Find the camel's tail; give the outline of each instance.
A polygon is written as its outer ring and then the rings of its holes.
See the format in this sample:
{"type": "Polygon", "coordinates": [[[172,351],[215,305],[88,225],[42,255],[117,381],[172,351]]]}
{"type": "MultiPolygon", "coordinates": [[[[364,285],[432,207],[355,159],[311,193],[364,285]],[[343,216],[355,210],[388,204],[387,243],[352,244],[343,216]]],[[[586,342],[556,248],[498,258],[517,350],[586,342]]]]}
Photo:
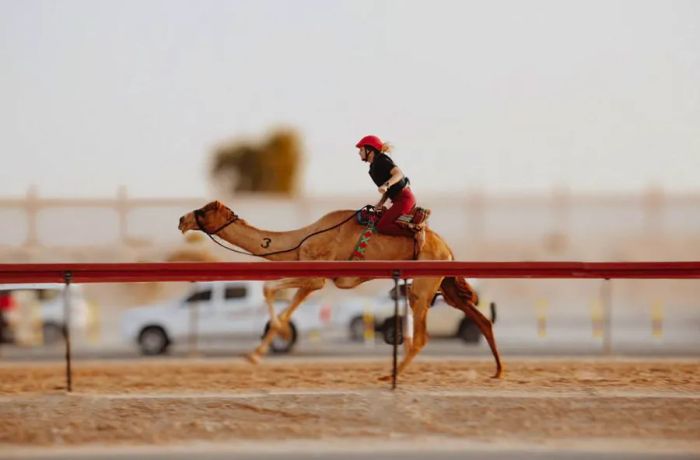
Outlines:
{"type": "Polygon", "coordinates": [[[479,298],[477,293],[465,279],[460,277],[445,277],[441,284],[441,290],[447,301],[450,305],[454,306],[447,298],[448,295],[452,295],[457,303],[470,302],[474,305],[479,305],[479,298]]]}
{"type": "Polygon", "coordinates": [[[493,332],[492,323],[475,307],[478,303],[478,296],[465,279],[458,277],[445,277],[442,282],[440,289],[446,302],[450,305],[464,312],[467,317],[477,326],[486,339],[496,360],[497,370],[494,377],[501,377],[502,367],[493,332]]]}
{"type": "MultiPolygon", "coordinates": [[[[440,290],[445,298],[446,302],[456,308],[463,309],[457,305],[465,302],[470,303],[476,306],[479,305],[479,298],[477,293],[465,279],[461,277],[444,277],[441,285],[440,290]]],[[[439,240],[440,240],[449,253],[451,260],[455,260],[454,255],[448,245],[440,235],[434,232],[430,232],[439,240]]]]}

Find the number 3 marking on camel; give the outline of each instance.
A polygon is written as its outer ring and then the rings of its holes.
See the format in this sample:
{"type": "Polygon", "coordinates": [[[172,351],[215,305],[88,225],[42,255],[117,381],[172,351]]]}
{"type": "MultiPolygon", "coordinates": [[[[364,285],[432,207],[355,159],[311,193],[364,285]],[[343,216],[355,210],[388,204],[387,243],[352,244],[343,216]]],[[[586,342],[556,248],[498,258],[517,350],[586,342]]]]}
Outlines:
{"type": "Polygon", "coordinates": [[[261,244],[261,247],[264,248],[268,248],[270,246],[271,240],[270,238],[265,238],[263,239],[264,243],[265,244],[261,244]]]}

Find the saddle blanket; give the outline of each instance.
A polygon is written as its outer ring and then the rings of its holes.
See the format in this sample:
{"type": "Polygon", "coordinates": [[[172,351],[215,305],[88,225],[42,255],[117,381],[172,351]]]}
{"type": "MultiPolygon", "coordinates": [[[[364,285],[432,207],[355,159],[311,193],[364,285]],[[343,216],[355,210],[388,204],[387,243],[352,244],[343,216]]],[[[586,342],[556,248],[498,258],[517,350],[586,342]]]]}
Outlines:
{"type": "MultiPolygon", "coordinates": [[[[430,209],[415,206],[408,214],[400,215],[396,220],[397,224],[405,228],[414,229],[418,229],[422,228],[429,217],[431,212],[430,209]]],[[[381,212],[374,211],[366,208],[363,208],[357,215],[357,220],[359,224],[364,226],[375,225],[381,216],[381,212]]]]}

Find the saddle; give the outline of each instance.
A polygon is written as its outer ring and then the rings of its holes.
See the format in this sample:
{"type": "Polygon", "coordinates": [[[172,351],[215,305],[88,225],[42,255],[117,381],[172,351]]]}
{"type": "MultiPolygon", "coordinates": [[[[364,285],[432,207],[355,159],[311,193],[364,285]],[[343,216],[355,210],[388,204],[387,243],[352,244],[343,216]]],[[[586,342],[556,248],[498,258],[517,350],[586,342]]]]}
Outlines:
{"type": "MultiPolygon", "coordinates": [[[[431,212],[430,209],[414,206],[408,213],[398,217],[395,222],[398,226],[404,230],[405,235],[414,239],[414,258],[416,258],[425,243],[425,230],[427,226],[427,222],[431,212]]],[[[371,206],[365,206],[357,215],[357,222],[363,226],[374,227],[382,215],[386,208],[376,209],[371,206]]]]}
{"type": "MultiPolygon", "coordinates": [[[[415,206],[409,212],[398,217],[395,222],[400,227],[414,232],[419,231],[426,227],[428,219],[431,213],[431,209],[415,206]]],[[[361,225],[365,226],[376,223],[380,219],[386,208],[377,209],[371,206],[366,206],[357,213],[357,222],[361,225]]]]}
{"type": "Polygon", "coordinates": [[[425,242],[425,230],[427,226],[427,222],[431,212],[430,209],[414,206],[408,214],[401,215],[396,219],[395,223],[405,231],[407,235],[414,239],[414,258],[415,260],[422,249],[425,242]]]}
{"type": "Polygon", "coordinates": [[[415,233],[424,229],[427,225],[427,221],[431,213],[430,209],[414,206],[409,213],[399,216],[395,222],[400,227],[415,233]]]}

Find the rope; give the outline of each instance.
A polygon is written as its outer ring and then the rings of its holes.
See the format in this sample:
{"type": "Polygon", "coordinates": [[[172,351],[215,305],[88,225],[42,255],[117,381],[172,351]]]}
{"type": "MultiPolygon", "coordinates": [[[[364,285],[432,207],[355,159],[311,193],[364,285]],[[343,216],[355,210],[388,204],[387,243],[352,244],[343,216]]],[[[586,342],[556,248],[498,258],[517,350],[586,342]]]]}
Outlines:
{"type": "Polygon", "coordinates": [[[201,231],[203,231],[213,242],[227,250],[240,254],[258,257],[267,257],[273,255],[290,252],[297,249],[308,239],[318,234],[332,230],[344,224],[357,216],[358,213],[365,209],[373,209],[372,205],[367,205],[357,210],[350,216],[338,224],[332,226],[312,233],[304,237],[295,247],[283,250],[275,251],[266,253],[258,254],[238,250],[227,246],[214,239],[213,234],[218,233],[229,225],[237,220],[237,217],[225,224],[216,231],[211,233],[206,231],[199,221],[199,215],[195,213],[195,219],[201,231]]]}

